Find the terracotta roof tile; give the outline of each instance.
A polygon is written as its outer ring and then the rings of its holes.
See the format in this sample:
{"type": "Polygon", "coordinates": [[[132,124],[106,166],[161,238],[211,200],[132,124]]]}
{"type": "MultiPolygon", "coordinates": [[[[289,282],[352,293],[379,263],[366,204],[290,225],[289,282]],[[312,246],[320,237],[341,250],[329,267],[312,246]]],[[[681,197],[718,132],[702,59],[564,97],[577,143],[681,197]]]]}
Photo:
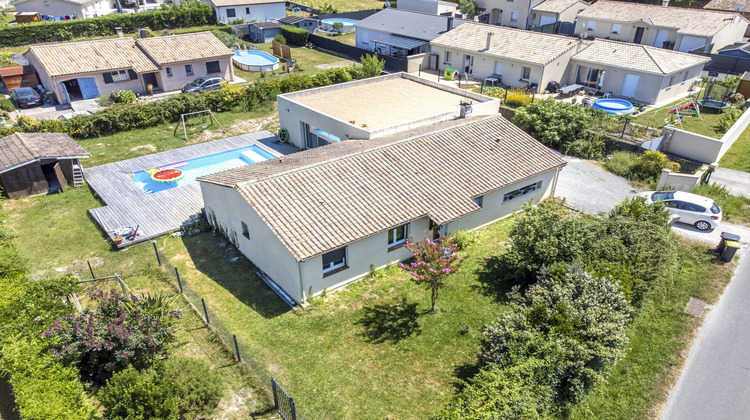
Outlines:
{"type": "Polygon", "coordinates": [[[704,9],[725,11],[734,12],[745,12],[750,11],[750,0],[710,0],[704,7],[704,9]],[[742,7],[738,11],[738,5],[742,7]]]}
{"type": "Polygon", "coordinates": [[[567,10],[572,7],[578,3],[581,3],[580,9],[584,9],[589,6],[581,0],[547,0],[532,8],[533,11],[544,12],[561,13],[567,10]]]}
{"type": "Polygon", "coordinates": [[[136,46],[136,41],[131,38],[116,38],[111,39],[35,46],[31,46],[28,53],[33,54],[39,61],[50,76],[57,76],[127,69],[131,69],[139,73],[159,70],[156,65],[136,46]]]}
{"type": "Polygon", "coordinates": [[[199,181],[234,186],[296,258],[301,261],[343,246],[382,231],[427,216],[441,225],[479,210],[472,198],[564,165],[562,159],[501,116],[444,122],[397,135],[370,140],[351,140],[200,178],[199,181]]]}
{"type": "Polygon", "coordinates": [[[591,44],[572,56],[573,59],[590,63],[599,64],[657,74],[669,74],[709,62],[711,58],[643,45],[599,39],[595,39],[591,44]]]}
{"type": "Polygon", "coordinates": [[[228,48],[214,35],[210,31],[185,34],[144,38],[135,41],[157,64],[162,65],[179,62],[201,60],[214,58],[225,57],[232,55],[232,51],[228,48]]]}

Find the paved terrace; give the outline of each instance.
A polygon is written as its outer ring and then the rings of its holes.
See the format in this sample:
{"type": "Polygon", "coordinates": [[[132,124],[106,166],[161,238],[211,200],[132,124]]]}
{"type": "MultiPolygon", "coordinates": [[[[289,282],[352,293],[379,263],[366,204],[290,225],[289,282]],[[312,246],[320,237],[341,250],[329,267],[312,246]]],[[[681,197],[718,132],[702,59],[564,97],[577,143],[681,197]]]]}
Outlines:
{"type": "Polygon", "coordinates": [[[150,194],[146,193],[128,178],[128,174],[186,160],[240,148],[256,145],[277,157],[296,152],[297,148],[288,144],[274,143],[276,137],[267,131],[243,135],[185,147],[112,163],[84,169],[85,179],[106,205],[102,207],[89,210],[92,216],[111,239],[115,230],[123,226],[139,227],[135,241],[125,241],[118,247],[123,247],[157,237],[193,223],[203,207],[203,200],[198,182],[150,194]]]}

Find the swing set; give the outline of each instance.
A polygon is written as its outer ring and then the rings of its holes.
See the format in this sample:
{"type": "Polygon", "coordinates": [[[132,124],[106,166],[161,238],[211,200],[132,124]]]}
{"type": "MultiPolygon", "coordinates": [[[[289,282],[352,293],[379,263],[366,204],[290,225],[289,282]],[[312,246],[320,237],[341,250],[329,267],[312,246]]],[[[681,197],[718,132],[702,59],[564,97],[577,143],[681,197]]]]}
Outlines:
{"type": "Polygon", "coordinates": [[[668,111],[670,115],[665,119],[665,123],[668,124],[679,123],[681,129],[682,127],[682,118],[690,116],[697,117],[702,120],[700,110],[700,106],[694,97],[690,97],[686,102],[682,102],[674,106],[668,111]]]}
{"type": "Polygon", "coordinates": [[[202,115],[202,124],[206,124],[206,118],[209,117],[210,126],[213,126],[214,122],[216,123],[223,133],[226,133],[225,129],[224,129],[214,115],[211,110],[203,110],[187,113],[181,114],[181,119],[179,124],[175,128],[173,135],[177,136],[176,135],[178,128],[179,130],[180,125],[183,129],[185,139],[186,143],[188,141],[188,137],[186,125],[186,118],[195,115],[202,115]]]}

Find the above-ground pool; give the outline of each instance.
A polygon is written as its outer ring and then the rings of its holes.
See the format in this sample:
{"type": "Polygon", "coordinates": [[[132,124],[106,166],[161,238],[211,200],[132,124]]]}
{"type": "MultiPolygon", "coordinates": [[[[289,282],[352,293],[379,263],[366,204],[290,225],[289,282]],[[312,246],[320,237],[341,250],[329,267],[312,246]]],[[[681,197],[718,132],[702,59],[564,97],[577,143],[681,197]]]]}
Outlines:
{"type": "Polygon", "coordinates": [[[274,156],[258,146],[254,145],[242,148],[164,165],[159,167],[128,174],[132,182],[139,186],[146,194],[150,194],[193,183],[199,177],[274,158],[274,156]],[[167,177],[166,182],[153,175],[166,172],[181,173],[177,177],[167,177]]]}
{"type": "Polygon", "coordinates": [[[594,101],[593,106],[594,109],[601,110],[609,114],[613,114],[617,115],[622,114],[632,114],[635,110],[634,106],[628,101],[623,99],[609,98],[597,99],[599,100],[594,101]]]}
{"type": "Polygon", "coordinates": [[[346,33],[349,31],[354,29],[354,25],[358,22],[357,20],[342,18],[331,18],[327,19],[323,19],[321,22],[321,29],[327,32],[337,32],[333,27],[335,23],[339,22],[343,24],[343,26],[340,30],[340,33],[346,33]]]}
{"type": "Polygon", "coordinates": [[[241,70],[254,72],[267,71],[272,71],[278,69],[279,65],[279,59],[266,52],[249,50],[251,51],[236,51],[232,58],[234,65],[241,70]]]}

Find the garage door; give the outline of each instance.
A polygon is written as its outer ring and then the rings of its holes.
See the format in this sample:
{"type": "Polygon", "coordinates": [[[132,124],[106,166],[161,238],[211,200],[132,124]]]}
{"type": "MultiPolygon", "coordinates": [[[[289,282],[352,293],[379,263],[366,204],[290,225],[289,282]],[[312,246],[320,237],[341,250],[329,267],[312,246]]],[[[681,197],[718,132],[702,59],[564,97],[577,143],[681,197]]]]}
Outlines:
{"type": "Polygon", "coordinates": [[[708,43],[705,38],[688,36],[684,36],[681,42],[679,47],[679,51],[684,52],[688,52],[696,48],[704,46],[708,43]]]}
{"type": "Polygon", "coordinates": [[[556,22],[556,19],[553,17],[542,15],[540,17],[540,26],[541,26],[554,23],[556,22]]]}
{"type": "Polygon", "coordinates": [[[83,99],[91,99],[99,97],[98,89],[94,78],[78,78],[77,80],[80,88],[83,99]]]}

